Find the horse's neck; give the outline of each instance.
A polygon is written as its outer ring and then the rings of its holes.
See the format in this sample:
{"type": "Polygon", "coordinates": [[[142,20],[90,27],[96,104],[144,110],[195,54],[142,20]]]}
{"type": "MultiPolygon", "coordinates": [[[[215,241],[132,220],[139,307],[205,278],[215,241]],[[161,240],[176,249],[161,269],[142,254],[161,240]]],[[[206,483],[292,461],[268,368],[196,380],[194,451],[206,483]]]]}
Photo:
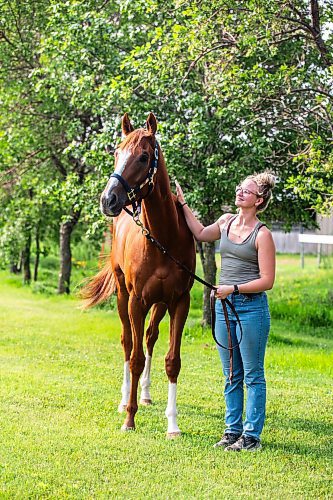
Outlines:
{"type": "Polygon", "coordinates": [[[155,238],[166,242],[168,236],[171,237],[174,232],[178,227],[178,217],[176,208],[173,200],[168,176],[163,158],[160,158],[155,180],[155,185],[152,192],[143,202],[142,208],[143,222],[144,224],[155,238]]]}

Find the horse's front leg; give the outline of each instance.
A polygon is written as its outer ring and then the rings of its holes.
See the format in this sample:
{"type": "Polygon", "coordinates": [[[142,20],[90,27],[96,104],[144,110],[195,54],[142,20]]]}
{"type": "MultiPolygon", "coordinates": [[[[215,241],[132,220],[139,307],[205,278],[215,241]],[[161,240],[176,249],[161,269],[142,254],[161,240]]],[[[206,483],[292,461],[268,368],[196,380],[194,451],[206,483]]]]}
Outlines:
{"type": "Polygon", "coordinates": [[[165,359],[166,372],[169,379],[168,404],[165,412],[168,422],[167,436],[170,438],[180,436],[181,432],[177,423],[177,408],[176,404],[177,388],[177,379],[180,371],[181,365],[180,350],[182,333],[188,314],[190,302],[190,296],[187,291],[174,305],[174,303],[169,307],[170,319],[170,341],[169,350],[165,359]]]}
{"type": "Polygon", "coordinates": [[[142,376],[140,380],[141,390],[141,394],[140,403],[144,405],[148,405],[152,404],[150,392],[151,379],[150,378],[151,367],[151,363],[154,346],[158,338],[159,332],[159,323],[163,318],[165,314],[167,309],[167,305],[163,303],[154,304],[151,314],[149,325],[146,332],[146,350],[145,365],[144,370],[142,376]]]}
{"type": "Polygon", "coordinates": [[[123,381],[121,389],[122,398],[117,410],[121,413],[121,412],[125,411],[128,403],[130,391],[130,357],[132,349],[132,337],[131,326],[128,313],[128,306],[129,296],[125,284],[124,275],[119,272],[116,274],[117,278],[117,288],[118,292],[117,297],[117,303],[118,311],[122,324],[122,328],[121,341],[124,353],[124,362],[123,381]]]}
{"type": "Polygon", "coordinates": [[[143,371],[145,363],[145,358],[143,348],[144,322],[148,311],[147,307],[143,305],[141,301],[132,293],[129,300],[129,316],[131,325],[133,346],[130,361],[131,382],[130,393],[127,409],[127,415],[121,430],[135,430],[135,415],[138,409],[137,398],[137,392],[139,379],[143,371]]]}

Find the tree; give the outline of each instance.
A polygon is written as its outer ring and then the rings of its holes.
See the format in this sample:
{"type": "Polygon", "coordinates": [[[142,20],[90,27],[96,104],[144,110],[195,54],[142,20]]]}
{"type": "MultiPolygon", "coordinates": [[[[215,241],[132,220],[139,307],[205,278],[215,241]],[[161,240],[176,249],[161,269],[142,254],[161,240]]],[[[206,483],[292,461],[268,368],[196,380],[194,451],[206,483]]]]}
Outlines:
{"type": "MultiPolygon", "coordinates": [[[[93,200],[89,201],[92,187],[85,189],[85,180],[90,176],[91,187],[96,185],[96,179],[92,179],[92,173],[99,174],[109,157],[108,152],[96,148],[96,134],[103,126],[101,119],[90,106],[90,92],[88,87],[78,103],[71,91],[82,84],[80,78],[85,67],[91,62],[93,77],[97,78],[93,63],[86,58],[78,57],[80,64],[76,69],[77,73],[71,71],[71,61],[63,58],[73,48],[69,42],[67,52],[56,53],[63,41],[62,37],[73,33],[71,23],[75,24],[76,34],[83,26],[79,17],[69,8],[45,1],[26,4],[22,9],[21,2],[11,2],[3,11],[3,28],[1,36],[3,42],[0,46],[1,58],[5,62],[1,75],[3,112],[1,119],[5,132],[0,138],[1,166],[3,182],[11,186],[11,198],[14,194],[17,205],[23,205],[26,193],[21,184],[33,185],[37,175],[39,182],[35,186],[31,202],[36,204],[36,212],[41,203],[51,209],[53,218],[59,225],[61,262],[58,289],[60,293],[69,292],[71,265],[70,241],[72,232],[85,208],[89,214],[93,200]],[[68,21],[68,32],[61,31],[63,21],[68,21]],[[93,157],[100,164],[96,171],[92,163],[93,157]]],[[[5,235],[15,222],[15,211],[7,210],[8,219],[2,229],[5,235]]],[[[47,213],[41,212],[42,219],[33,219],[39,229],[47,213]]],[[[26,225],[30,234],[32,230],[30,218],[26,225]]],[[[25,253],[28,257],[30,253],[26,247],[25,253]]],[[[38,240],[42,235],[38,229],[38,240]]]]}
{"type": "MultiPolygon", "coordinates": [[[[195,208],[204,223],[212,223],[219,216],[222,204],[232,206],[234,196],[231,187],[244,176],[250,173],[272,167],[278,178],[275,207],[265,217],[266,221],[283,221],[286,229],[296,221],[308,227],[314,224],[314,208],[324,209],[322,198],[317,206],[310,202],[312,194],[318,200],[318,192],[307,181],[308,195],[303,197],[300,187],[300,154],[304,154],[304,144],[313,143],[314,134],[325,134],[324,143],[329,144],[325,114],[331,110],[320,96],[329,92],[321,88],[330,82],[324,68],[329,62],[331,37],[324,48],[318,15],[318,2],[312,2],[312,20],[303,21],[308,2],[273,2],[260,4],[253,2],[216,1],[212,2],[189,2],[186,8],[172,9],[168,6],[155,3],[157,20],[145,44],[135,48],[128,57],[125,65],[141,75],[138,91],[142,97],[148,96],[154,107],[160,109],[167,158],[172,172],[192,191],[188,196],[191,206],[195,208]],[[318,90],[312,95],[308,90],[309,84],[318,90]],[[321,68],[319,80],[316,68],[321,68]],[[318,110],[318,98],[322,109],[318,110]]],[[[211,258],[204,260],[205,276],[210,282],[214,273],[214,252],[210,251],[211,258]]],[[[138,9],[138,2],[128,8],[138,9]]],[[[324,195],[323,186],[319,184],[319,189],[324,195]]],[[[322,16],[328,18],[327,8],[322,16]]]]}
{"type": "MultiPolygon", "coordinates": [[[[205,224],[215,221],[224,207],[233,207],[235,184],[254,170],[273,169],[278,179],[274,204],[265,217],[265,222],[283,221],[286,230],[296,221],[310,228],[314,223],[314,211],[328,210],[332,205],[332,102],[331,87],[332,35],[329,22],[332,17],[332,2],[275,0],[268,2],[224,0],[191,0],[185,4],[160,0],[135,0],[131,2],[92,0],[83,3],[49,1],[20,5],[13,1],[2,14],[8,25],[2,31],[1,56],[5,63],[0,79],[8,92],[0,92],[6,113],[1,117],[6,135],[0,138],[0,150],[5,151],[0,168],[10,175],[14,165],[18,188],[23,178],[20,173],[28,167],[33,177],[39,164],[44,167],[31,203],[52,200],[56,210],[54,216],[60,228],[63,265],[60,274],[59,291],[68,291],[70,278],[70,237],[79,220],[99,232],[103,224],[98,213],[98,197],[112,169],[113,161],[110,155],[118,138],[119,116],[128,110],[136,123],[142,122],[149,108],[159,116],[162,143],[170,175],[176,176],[187,191],[188,201],[205,224]]],[[[213,245],[205,245],[201,252],[206,279],[214,282],[216,271],[213,245]]]]}

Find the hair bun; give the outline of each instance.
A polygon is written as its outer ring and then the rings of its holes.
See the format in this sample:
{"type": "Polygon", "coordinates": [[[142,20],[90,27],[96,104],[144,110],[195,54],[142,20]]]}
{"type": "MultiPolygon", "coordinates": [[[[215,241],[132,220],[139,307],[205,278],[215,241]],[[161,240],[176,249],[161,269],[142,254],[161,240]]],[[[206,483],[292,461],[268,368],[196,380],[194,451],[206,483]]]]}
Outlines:
{"type": "Polygon", "coordinates": [[[274,189],[276,182],[276,178],[273,174],[268,171],[265,171],[255,176],[255,181],[258,185],[259,186],[267,186],[270,190],[274,189]]]}

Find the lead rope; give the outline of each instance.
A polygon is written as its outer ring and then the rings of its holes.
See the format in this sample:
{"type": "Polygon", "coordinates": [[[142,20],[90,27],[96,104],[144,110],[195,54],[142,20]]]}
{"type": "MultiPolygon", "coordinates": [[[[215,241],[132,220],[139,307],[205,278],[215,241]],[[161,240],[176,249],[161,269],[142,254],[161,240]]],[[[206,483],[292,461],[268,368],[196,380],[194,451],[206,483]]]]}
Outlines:
{"type": "Polygon", "coordinates": [[[233,304],[227,298],[223,299],[220,299],[223,309],[228,335],[228,347],[225,346],[217,340],[215,332],[215,318],[216,320],[215,303],[216,299],[215,294],[217,287],[209,283],[195,274],[184,264],[170,254],[169,253],[166,248],[153,237],[150,232],[139,219],[140,208],[133,213],[126,207],[124,207],[125,212],[130,215],[134,221],[140,228],[144,236],[159,249],[162,253],[168,257],[197,281],[211,289],[210,299],[212,330],[212,335],[215,342],[219,347],[229,351],[229,361],[230,365],[229,370],[229,378],[230,384],[232,384],[233,372],[233,350],[237,348],[241,342],[243,337],[243,332],[241,322],[233,304]],[[233,346],[228,311],[226,305],[228,305],[235,317],[240,329],[240,338],[237,344],[233,346]]]}

